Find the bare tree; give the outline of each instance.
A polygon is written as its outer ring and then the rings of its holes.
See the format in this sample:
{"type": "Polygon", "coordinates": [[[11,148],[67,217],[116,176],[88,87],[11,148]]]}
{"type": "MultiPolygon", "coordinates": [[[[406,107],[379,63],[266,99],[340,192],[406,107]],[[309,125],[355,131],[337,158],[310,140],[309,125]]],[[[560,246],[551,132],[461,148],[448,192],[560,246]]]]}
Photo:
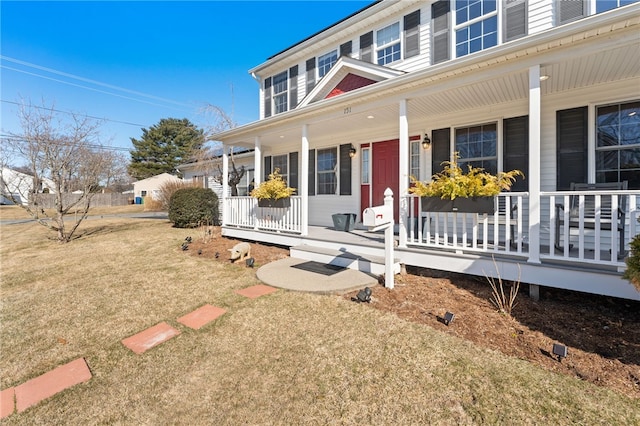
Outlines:
{"type": "Polygon", "coordinates": [[[18,113],[21,129],[20,133],[8,133],[3,142],[6,148],[3,152],[2,165],[8,164],[8,155],[12,155],[13,162],[18,159],[24,162],[31,175],[11,173],[8,168],[3,167],[0,182],[7,195],[13,202],[26,210],[37,222],[51,230],[56,232],[58,241],[62,243],[69,242],[80,224],[87,217],[92,197],[104,178],[109,175],[116,157],[108,154],[100,144],[98,131],[100,123],[85,116],[73,114],[63,115],[55,111],[53,107],[36,106],[29,103],[23,103],[18,113]],[[39,202],[44,188],[55,194],[54,213],[50,215],[39,202]],[[74,220],[65,220],[65,216],[74,212],[74,220]],[[77,191],[72,197],[71,191],[77,191]]]}
{"type": "MultiPolygon", "coordinates": [[[[201,110],[207,122],[212,123],[205,127],[205,139],[207,143],[196,155],[194,159],[198,171],[202,172],[206,180],[210,175],[217,183],[222,183],[223,179],[223,172],[219,161],[213,161],[222,154],[223,145],[213,139],[214,135],[229,129],[235,128],[237,124],[231,115],[226,113],[222,108],[211,104],[206,104],[201,110]]],[[[237,187],[246,172],[245,166],[236,167],[232,148],[230,158],[230,166],[228,178],[228,182],[232,196],[238,196],[238,191],[237,187]]]]}

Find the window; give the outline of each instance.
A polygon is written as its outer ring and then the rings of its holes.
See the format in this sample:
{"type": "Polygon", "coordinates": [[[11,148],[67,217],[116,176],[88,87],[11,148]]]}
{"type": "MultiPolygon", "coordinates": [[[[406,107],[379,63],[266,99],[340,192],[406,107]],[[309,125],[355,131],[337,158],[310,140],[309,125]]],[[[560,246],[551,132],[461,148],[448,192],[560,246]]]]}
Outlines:
{"type": "Polygon", "coordinates": [[[335,50],[319,57],[318,58],[318,74],[319,78],[323,77],[331,68],[335,64],[337,60],[337,50],[335,50]]]}
{"type": "Polygon", "coordinates": [[[317,150],[317,194],[329,194],[333,195],[336,194],[337,184],[337,176],[336,172],[337,168],[337,148],[329,148],[327,149],[321,149],[317,150]]]}
{"type": "Polygon", "coordinates": [[[639,0],[596,0],[596,13],[600,13],[630,4],[635,2],[639,0]]]}
{"type": "Polygon", "coordinates": [[[400,52],[401,52],[400,39],[400,27],[399,21],[376,32],[377,61],[378,65],[385,65],[401,59],[400,52]]]}
{"type": "Polygon", "coordinates": [[[288,157],[287,153],[282,155],[276,155],[272,157],[272,172],[279,168],[279,173],[282,177],[285,182],[288,182],[288,157]]]}
{"type": "Polygon", "coordinates": [[[287,70],[273,77],[273,93],[274,113],[276,114],[281,113],[287,111],[288,103],[288,75],[287,70]]]}
{"type": "Polygon", "coordinates": [[[455,13],[456,19],[455,35],[456,39],[456,57],[460,57],[472,53],[497,45],[498,38],[498,19],[496,5],[496,0],[457,0],[455,13]]]}
{"type": "Polygon", "coordinates": [[[410,147],[410,176],[412,176],[417,180],[421,180],[420,171],[420,166],[421,142],[419,141],[412,141],[410,147]]]}
{"type": "Polygon", "coordinates": [[[625,103],[596,107],[596,183],[629,181],[629,189],[640,189],[640,101],[634,101],[625,103]]]}
{"type": "Polygon", "coordinates": [[[459,154],[460,157],[458,163],[463,170],[467,170],[467,165],[483,168],[487,171],[493,174],[497,173],[497,140],[496,123],[482,125],[455,129],[455,149],[459,154]]]}
{"type": "Polygon", "coordinates": [[[370,174],[369,176],[370,170],[370,148],[366,147],[367,148],[362,148],[361,153],[361,177],[362,175],[361,184],[370,184],[370,174]]]}

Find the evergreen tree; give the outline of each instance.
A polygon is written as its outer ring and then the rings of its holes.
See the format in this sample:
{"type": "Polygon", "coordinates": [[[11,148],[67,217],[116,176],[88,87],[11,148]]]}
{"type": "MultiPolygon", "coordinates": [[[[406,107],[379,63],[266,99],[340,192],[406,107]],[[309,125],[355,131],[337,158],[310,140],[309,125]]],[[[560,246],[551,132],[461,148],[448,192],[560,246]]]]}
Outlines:
{"type": "Polygon", "coordinates": [[[195,152],[203,147],[205,139],[203,130],[199,129],[187,119],[163,118],[159,123],[148,129],[142,128],[143,135],[140,140],[131,138],[134,148],[131,152],[131,162],[128,169],[130,175],[138,180],[164,173],[176,174],[176,167],[180,164],[188,162],[195,152]]]}

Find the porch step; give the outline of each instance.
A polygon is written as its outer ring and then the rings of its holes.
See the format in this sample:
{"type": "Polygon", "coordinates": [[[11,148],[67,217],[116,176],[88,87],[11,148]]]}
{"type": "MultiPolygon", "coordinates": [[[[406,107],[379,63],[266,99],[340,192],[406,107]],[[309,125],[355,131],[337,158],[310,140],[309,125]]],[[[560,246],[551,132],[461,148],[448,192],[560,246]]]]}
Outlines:
{"type": "MultiPolygon", "coordinates": [[[[370,274],[377,275],[385,274],[385,260],[383,256],[378,256],[367,254],[363,254],[307,245],[299,245],[290,248],[290,257],[300,259],[314,261],[347,268],[370,274]]],[[[400,264],[398,259],[394,259],[393,270],[395,274],[400,273],[400,264]]]]}

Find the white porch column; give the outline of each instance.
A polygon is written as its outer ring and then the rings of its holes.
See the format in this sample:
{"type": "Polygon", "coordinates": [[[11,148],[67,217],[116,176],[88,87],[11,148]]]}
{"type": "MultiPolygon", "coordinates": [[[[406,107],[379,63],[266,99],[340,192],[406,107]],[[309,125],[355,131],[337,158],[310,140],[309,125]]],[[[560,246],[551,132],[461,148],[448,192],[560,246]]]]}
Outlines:
{"type": "Polygon", "coordinates": [[[254,181],[256,188],[261,182],[262,171],[261,173],[262,159],[261,140],[259,136],[256,136],[254,142],[254,181]]]}
{"type": "Polygon", "coordinates": [[[298,192],[301,197],[302,206],[301,207],[301,235],[305,236],[308,235],[309,211],[308,182],[309,158],[308,124],[304,124],[302,128],[301,149],[301,172],[299,175],[299,185],[298,192]]]}
{"type": "Polygon", "coordinates": [[[227,224],[228,216],[227,207],[228,187],[229,158],[227,150],[229,148],[223,144],[222,164],[223,168],[222,173],[222,224],[225,225],[227,224]]]}
{"type": "Polygon", "coordinates": [[[541,178],[541,101],[540,78],[540,66],[536,65],[529,68],[529,176],[526,177],[529,183],[529,263],[540,263],[540,236],[541,228],[540,224],[541,216],[540,196],[541,178]]]}
{"type": "Polygon", "coordinates": [[[410,145],[409,140],[408,117],[407,119],[408,109],[408,100],[402,99],[399,104],[399,193],[395,195],[399,203],[399,215],[398,219],[399,229],[399,247],[406,247],[407,239],[408,204],[405,196],[408,192],[409,184],[409,151],[410,145]]]}

